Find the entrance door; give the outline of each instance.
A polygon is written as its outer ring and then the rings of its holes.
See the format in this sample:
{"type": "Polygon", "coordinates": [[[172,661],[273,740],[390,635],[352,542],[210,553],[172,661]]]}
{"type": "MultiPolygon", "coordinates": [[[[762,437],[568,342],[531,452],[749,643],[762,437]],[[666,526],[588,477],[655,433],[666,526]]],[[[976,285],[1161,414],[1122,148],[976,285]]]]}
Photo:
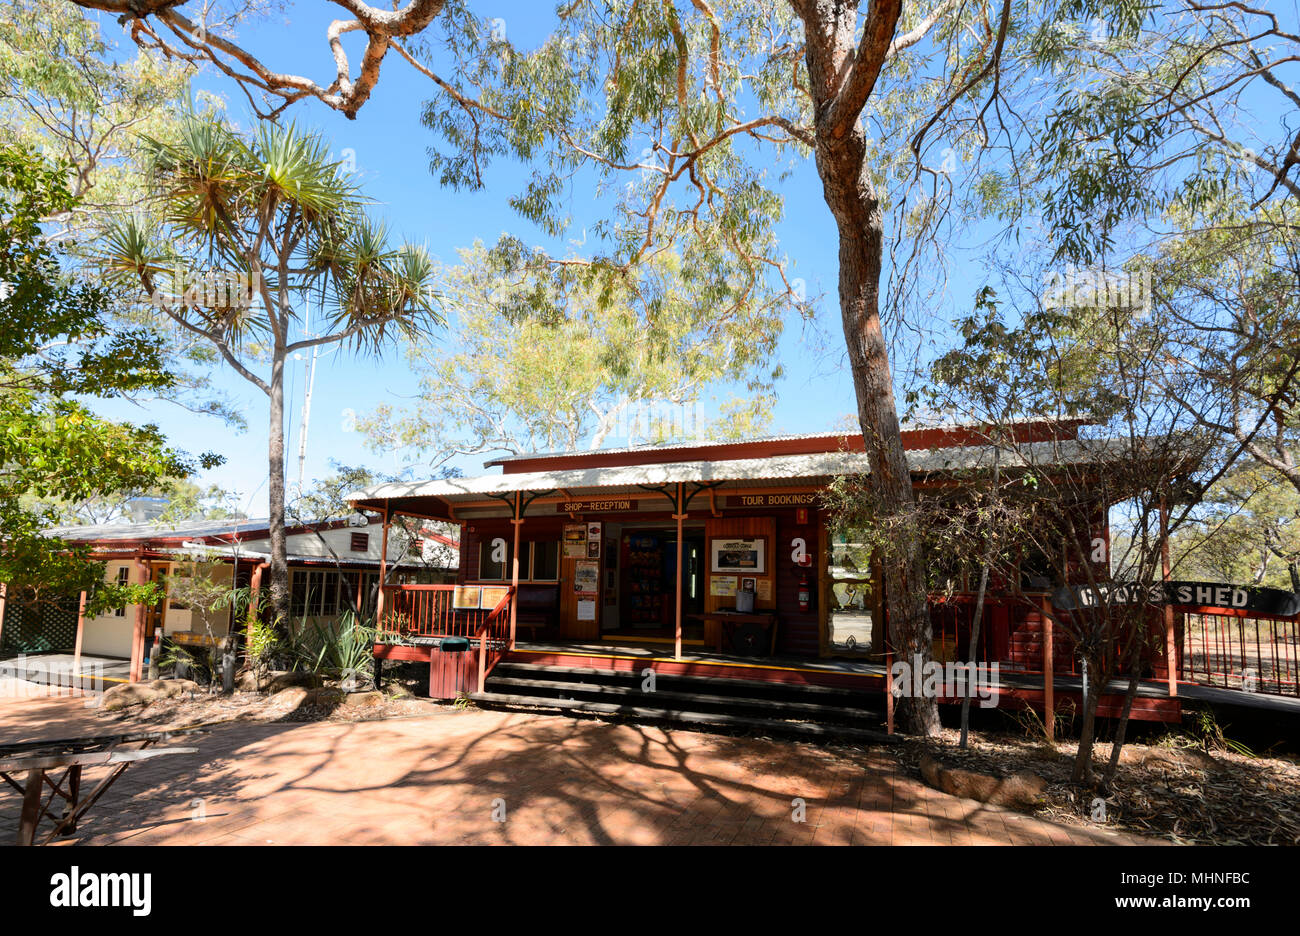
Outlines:
{"type": "Polygon", "coordinates": [[[878,568],[869,548],[852,540],[852,535],[834,536],[827,551],[828,573],[826,583],[826,650],[830,655],[859,656],[882,652],[881,609],[878,568]]]}
{"type": "MultiPolygon", "coordinates": [[[[618,627],[605,632],[636,636],[672,639],[676,628],[676,599],[678,583],[677,552],[677,532],[675,527],[665,528],[624,529],[619,544],[618,627]]],[[[695,640],[702,639],[702,625],[690,619],[704,610],[705,581],[704,566],[705,540],[702,529],[683,530],[681,579],[684,638],[695,640]]]]}

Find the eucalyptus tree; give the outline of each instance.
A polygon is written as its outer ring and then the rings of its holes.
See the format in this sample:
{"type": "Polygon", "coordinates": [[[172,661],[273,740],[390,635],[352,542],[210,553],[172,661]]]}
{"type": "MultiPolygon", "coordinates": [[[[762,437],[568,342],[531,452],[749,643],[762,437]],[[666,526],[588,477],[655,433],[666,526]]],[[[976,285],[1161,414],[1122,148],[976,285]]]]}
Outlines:
{"type": "Polygon", "coordinates": [[[94,216],[133,205],[146,195],[147,179],[144,171],[141,134],[162,135],[182,119],[189,96],[188,76],[192,69],[182,63],[169,62],[132,46],[133,55],[127,55],[103,32],[96,16],[67,3],[50,4],[36,0],[13,0],[0,10],[0,139],[35,150],[70,167],[68,185],[74,205],[50,224],[52,237],[92,229],[94,216]]]}
{"type": "Polygon", "coordinates": [[[289,598],[285,527],[284,369],[295,353],[327,345],[348,346],[359,352],[377,353],[401,339],[410,339],[441,323],[431,277],[433,264],[424,248],[407,243],[393,245],[384,226],[369,218],[359,189],[329,157],[327,144],[319,135],[265,122],[250,139],[239,136],[222,123],[193,117],[173,140],[147,140],[156,193],[148,213],[117,218],[103,236],[100,262],[108,273],[141,289],[141,308],[211,346],[230,369],[265,394],[268,404],[268,487],[271,543],[270,594],[276,620],[287,619],[289,598]],[[302,321],[310,303],[321,307],[307,332],[302,321]]]}
{"type": "MultiPolygon", "coordinates": [[[[1142,29],[1059,48],[1050,55],[1072,92],[1059,95],[1041,140],[1047,227],[1057,261],[1103,268],[1119,257],[1147,279],[1145,310],[1153,310],[1163,324],[1161,340],[1171,366],[1163,370],[1162,390],[1197,425],[1221,435],[1225,451],[1240,450],[1255,463],[1234,467],[1232,477],[1259,478],[1261,470],[1300,495],[1300,405],[1295,388],[1300,352],[1300,138],[1300,94],[1293,85],[1295,64],[1300,60],[1300,22],[1265,5],[1169,0],[1154,6],[1142,29]]],[[[1221,485],[1214,497],[1236,490],[1259,506],[1285,502],[1248,493],[1249,485],[1221,485]]],[[[1260,520],[1266,528],[1286,523],[1286,515],[1260,520]]],[[[1283,560],[1291,554],[1274,538],[1283,560]]],[[[1244,504],[1222,506],[1231,513],[1244,504]]]]}
{"type": "Polygon", "coordinates": [[[736,438],[751,435],[767,420],[772,400],[771,386],[780,373],[771,361],[781,329],[767,306],[733,298],[734,308],[718,305],[719,289],[702,280],[695,289],[677,257],[663,252],[629,276],[614,279],[607,289],[570,289],[562,316],[553,321],[518,310],[535,302],[534,291],[551,287],[548,271],[498,266],[491,253],[478,243],[461,252],[460,263],[441,272],[455,337],[444,344],[424,340],[408,347],[408,361],[420,380],[420,394],[409,408],[379,407],[358,424],[378,452],[404,451],[437,468],[458,455],[599,448],[611,436],[655,442],[708,437],[736,438]],[[718,419],[706,419],[701,398],[711,391],[722,393],[725,381],[743,382],[746,397],[724,400],[718,419]]]}
{"type": "MultiPolygon", "coordinates": [[[[85,258],[105,216],[141,203],[149,192],[143,135],[162,137],[174,132],[190,107],[220,111],[220,99],[198,90],[192,96],[189,79],[195,69],[185,63],[167,61],[126,41],[127,51],[112,35],[113,21],[70,4],[19,0],[0,6],[0,141],[40,154],[65,168],[71,203],[43,224],[43,237],[68,244],[68,259],[85,258]]],[[[160,398],[197,414],[215,416],[229,425],[243,427],[241,413],[205,379],[215,353],[209,348],[168,332],[155,332],[154,339],[167,344],[165,352],[172,378],[166,386],[137,388],[126,394],[137,402],[160,398]]],[[[102,314],[105,327],[135,333],[147,324],[124,302],[108,301],[102,314]]]]}
{"type": "MultiPolygon", "coordinates": [[[[911,481],[902,447],[882,306],[886,211],[895,211],[900,243],[942,215],[943,172],[930,167],[932,145],[949,127],[948,149],[989,145],[988,111],[1003,121],[1008,43],[1057,15],[1039,3],[1013,14],[1012,0],[942,0],[904,5],[903,0],[684,3],[672,2],[573,3],[559,7],[553,34],[531,53],[512,48],[503,21],[479,18],[461,0],[416,0],[394,11],[338,0],[347,15],[331,23],[327,39],[337,74],[328,87],[284,71],[179,11],[186,4],[75,0],[83,6],[120,13],[139,44],[182,58],[211,60],[274,113],[309,97],[352,117],[372,94],[388,51],[394,51],[429,79],[436,96],[426,106],[425,123],[442,138],[430,166],[445,185],[479,187],[493,157],[524,159],[536,170],[512,206],[554,236],[566,227],[565,192],[595,184],[619,192],[617,205],[596,230],[598,244],[582,258],[554,257],[555,290],[538,293],[540,300],[576,288],[597,288],[661,250],[677,251],[685,268],[710,276],[737,295],[784,293],[795,306],[805,300],[774,235],[784,207],[767,165],[783,175],[812,154],[835,228],[842,324],[878,503],[882,511],[905,509],[912,501],[911,481]],[[354,72],[341,40],[345,33],[364,33],[362,60],[354,72]],[[891,205],[884,196],[891,172],[908,194],[891,205]]],[[[900,652],[929,659],[930,633],[920,549],[914,542],[885,566],[893,642],[900,652]]],[[[934,699],[905,699],[898,712],[907,729],[932,734],[939,725],[934,699]]],[[[913,276],[899,275],[895,283],[909,290],[913,276]]]]}

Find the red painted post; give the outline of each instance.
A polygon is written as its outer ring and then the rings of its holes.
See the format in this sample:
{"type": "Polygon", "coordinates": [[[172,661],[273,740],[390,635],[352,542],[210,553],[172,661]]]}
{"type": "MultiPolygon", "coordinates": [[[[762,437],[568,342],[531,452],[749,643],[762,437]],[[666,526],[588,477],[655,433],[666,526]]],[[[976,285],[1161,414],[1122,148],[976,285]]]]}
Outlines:
{"type": "Polygon", "coordinates": [[[74,652],[73,678],[80,682],[80,667],[83,643],[85,610],[87,602],[87,591],[81,590],[80,597],[74,652]]]}
{"type": "Polygon", "coordinates": [[[682,613],[683,597],[682,592],[683,572],[682,568],[683,548],[683,521],[686,515],[682,508],[683,485],[680,481],[677,486],[676,511],[673,516],[676,521],[676,567],[675,610],[675,659],[682,660],[682,613]]]}
{"type": "Polygon", "coordinates": [[[486,627],[481,625],[478,635],[479,639],[478,656],[477,691],[482,694],[485,690],[486,648],[486,627]]]}
{"type": "Polygon", "coordinates": [[[269,567],[269,561],[265,561],[254,567],[250,580],[250,594],[246,622],[247,635],[246,648],[251,648],[253,639],[253,628],[257,621],[258,605],[258,599],[260,592],[262,576],[263,571],[269,567]]]}
{"type": "MultiPolygon", "coordinates": [[[[1164,610],[1168,695],[1172,698],[1177,697],[1177,654],[1173,608],[1167,597],[1163,606],[1164,610]]],[[[1168,533],[1168,509],[1164,496],[1160,500],[1159,511],[1161,543],[1162,581],[1167,582],[1171,579],[1171,566],[1168,533]]]]}
{"type": "Polygon", "coordinates": [[[519,559],[521,528],[524,521],[520,514],[521,498],[521,492],[515,492],[514,516],[511,521],[514,528],[512,567],[512,588],[510,612],[510,624],[509,647],[513,650],[516,645],[517,599],[519,580],[519,559]]]}
{"type": "MultiPolygon", "coordinates": [[[[129,681],[133,683],[141,681],[143,656],[145,641],[146,618],[147,608],[142,602],[136,606],[137,610],[132,642],[131,657],[129,672],[129,681]]],[[[139,584],[144,585],[148,583],[148,568],[142,556],[136,556],[135,564],[140,576],[139,584]]]]}
{"type": "Polygon", "coordinates": [[[383,515],[379,580],[379,587],[376,608],[376,626],[381,629],[383,628],[384,603],[386,580],[389,528],[390,524],[390,516],[388,508],[388,501],[386,500],[383,515]]]}
{"type": "Polygon", "coordinates": [[[1042,600],[1042,625],[1041,629],[1043,645],[1044,692],[1045,728],[1048,742],[1053,744],[1055,739],[1054,724],[1054,656],[1052,620],[1047,608],[1047,598],[1042,600]]]}
{"type": "Polygon", "coordinates": [[[885,657],[886,669],[885,676],[887,728],[887,733],[892,735],[894,731],[894,698],[892,690],[893,683],[892,670],[893,651],[886,650],[885,657]]]}

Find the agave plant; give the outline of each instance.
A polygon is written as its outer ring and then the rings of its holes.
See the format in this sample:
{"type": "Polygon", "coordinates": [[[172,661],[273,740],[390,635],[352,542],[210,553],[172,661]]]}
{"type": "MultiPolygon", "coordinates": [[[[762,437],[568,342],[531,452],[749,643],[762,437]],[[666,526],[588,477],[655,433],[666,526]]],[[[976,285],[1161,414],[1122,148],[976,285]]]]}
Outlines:
{"type": "Polygon", "coordinates": [[[289,599],[285,527],[284,382],[286,364],[297,353],[339,344],[374,353],[445,324],[434,282],[434,264],[423,246],[393,243],[387,228],[368,217],[366,201],[320,135],[289,125],[262,124],[252,136],[242,136],[217,120],[192,115],[173,138],[144,141],[155,183],[155,197],[138,212],[112,220],[101,241],[100,263],[109,277],[143,291],[140,311],[210,344],[223,362],[267,395],[269,432],[270,592],[274,620],[287,624],[289,599]]]}

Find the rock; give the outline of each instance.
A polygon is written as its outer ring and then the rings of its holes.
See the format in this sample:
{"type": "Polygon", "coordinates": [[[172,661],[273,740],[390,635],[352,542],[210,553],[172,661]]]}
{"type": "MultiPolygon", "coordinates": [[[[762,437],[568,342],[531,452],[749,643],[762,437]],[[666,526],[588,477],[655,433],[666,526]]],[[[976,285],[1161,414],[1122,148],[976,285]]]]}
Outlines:
{"type": "Polygon", "coordinates": [[[247,692],[255,692],[259,690],[258,680],[255,673],[250,670],[243,670],[237,674],[235,684],[237,690],[247,692]]]}
{"type": "Polygon", "coordinates": [[[198,691],[199,687],[194,681],[182,679],[158,679],[147,682],[131,683],[118,685],[106,690],[101,698],[100,709],[107,711],[115,711],[135,705],[147,705],[161,700],[189,694],[198,691]]]}
{"type": "Polygon", "coordinates": [[[371,691],[347,693],[345,704],[351,707],[360,708],[368,708],[381,706],[385,703],[385,698],[382,692],[371,690],[371,691]]]}
{"type": "Polygon", "coordinates": [[[1120,764],[1148,767],[1217,769],[1221,766],[1210,756],[1199,750],[1191,748],[1176,748],[1150,747],[1139,745],[1126,745],[1120,752],[1120,764]]]}
{"type": "Polygon", "coordinates": [[[313,673],[306,671],[275,671],[268,674],[261,689],[268,693],[274,694],[286,688],[293,687],[318,688],[322,683],[320,677],[313,673]]]}
{"type": "Polygon", "coordinates": [[[344,701],[346,695],[341,689],[330,687],[322,687],[308,690],[303,704],[317,706],[330,706],[337,705],[344,701]]]}
{"type": "Polygon", "coordinates": [[[283,689],[273,694],[266,704],[264,712],[268,714],[285,714],[298,708],[305,704],[310,691],[300,686],[291,686],[283,689]]]}
{"type": "Polygon", "coordinates": [[[1031,809],[1037,805],[1038,798],[1046,788],[1046,780],[1028,772],[1022,772],[1006,778],[998,778],[962,769],[944,766],[927,754],[921,761],[920,768],[926,783],[951,795],[986,803],[1020,809],[1031,809]]]}
{"type": "Polygon", "coordinates": [[[387,692],[390,698],[397,700],[415,698],[414,693],[410,691],[407,687],[399,683],[394,683],[388,688],[387,692]]]}

